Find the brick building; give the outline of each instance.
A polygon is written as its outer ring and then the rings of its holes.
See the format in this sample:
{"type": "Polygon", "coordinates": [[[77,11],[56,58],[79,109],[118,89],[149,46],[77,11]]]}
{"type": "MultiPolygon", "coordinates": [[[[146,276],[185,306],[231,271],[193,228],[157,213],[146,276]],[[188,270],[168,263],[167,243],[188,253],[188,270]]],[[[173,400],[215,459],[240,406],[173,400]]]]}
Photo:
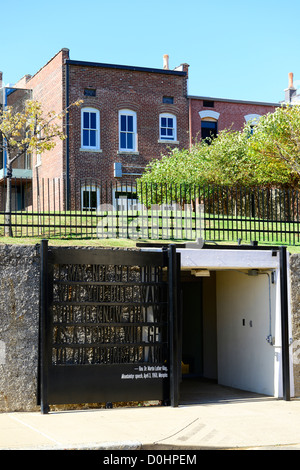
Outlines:
{"type": "MultiPolygon", "coordinates": [[[[32,188],[32,166],[31,155],[26,154],[13,163],[13,180],[14,180],[12,196],[12,208],[17,209],[23,207],[27,207],[31,205],[32,197],[31,186],[32,188]]],[[[31,99],[31,90],[18,88],[7,86],[1,90],[2,74],[0,71],[0,93],[0,108],[8,105],[13,106],[16,112],[22,112],[26,100],[31,99]]],[[[7,170],[6,165],[7,155],[0,144],[0,197],[1,207],[2,209],[5,199],[3,196],[6,192],[7,170]]]]}
{"type": "Polygon", "coordinates": [[[230,128],[237,131],[241,130],[247,122],[251,121],[255,126],[255,121],[262,115],[275,111],[276,107],[281,105],[278,103],[268,103],[248,101],[241,101],[199,96],[189,96],[190,106],[190,134],[191,144],[211,135],[216,135],[219,131],[230,128]]]}
{"type": "MultiPolygon", "coordinates": [[[[273,112],[280,103],[265,103],[231,100],[188,95],[188,64],[183,64],[170,71],[168,55],[163,57],[162,69],[158,69],[70,60],[69,49],[62,49],[34,75],[26,75],[9,90],[22,90],[41,102],[44,112],[54,111],[58,113],[75,101],[82,100],[81,107],[72,107],[64,121],[67,137],[65,141],[57,140],[55,148],[41,156],[27,156],[26,162],[18,162],[14,169],[14,177],[26,177],[26,185],[21,186],[16,178],[15,192],[20,194],[16,199],[18,209],[27,206],[32,184],[32,205],[37,208],[43,191],[43,208],[55,209],[54,202],[59,200],[62,208],[95,208],[101,199],[99,186],[105,183],[116,185],[115,197],[126,196],[125,184],[136,180],[150,160],[159,157],[171,147],[187,148],[196,141],[226,128],[240,130],[246,122],[269,112],[273,112]],[[40,183],[49,179],[52,185],[40,183]]],[[[5,157],[1,156],[1,182],[5,184],[5,157]]],[[[3,97],[8,92],[4,87],[3,97]]],[[[289,90],[294,87],[290,82],[289,90]]]]}
{"type": "Polygon", "coordinates": [[[58,140],[54,150],[47,152],[38,160],[33,156],[32,168],[33,186],[33,202],[37,196],[34,182],[47,178],[63,178],[64,184],[48,190],[50,199],[54,190],[56,199],[65,199],[66,207],[74,208],[74,197],[81,193],[81,207],[90,208],[99,203],[100,195],[97,185],[118,182],[118,187],[122,188],[122,182],[134,181],[143,171],[148,162],[164,153],[168,147],[177,146],[184,148],[189,145],[188,134],[189,128],[187,90],[188,67],[185,63],[175,70],[169,70],[167,55],[165,56],[162,69],[155,69],[69,60],[69,49],[63,49],[32,77],[27,75],[16,84],[16,88],[32,89],[32,98],[41,102],[45,113],[51,110],[58,112],[78,100],[82,100],[81,107],[72,107],[66,118],[66,129],[67,139],[63,141],[58,140]]]}

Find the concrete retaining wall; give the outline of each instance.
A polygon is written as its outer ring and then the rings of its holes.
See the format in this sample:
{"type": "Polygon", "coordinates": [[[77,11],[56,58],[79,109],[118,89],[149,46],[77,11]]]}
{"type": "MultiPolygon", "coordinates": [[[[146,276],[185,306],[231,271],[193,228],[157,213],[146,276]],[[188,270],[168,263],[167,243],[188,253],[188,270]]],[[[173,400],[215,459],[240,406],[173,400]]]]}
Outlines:
{"type": "Polygon", "coordinates": [[[39,295],[40,261],[37,249],[33,246],[0,245],[0,411],[21,411],[34,410],[37,402],[37,391],[39,316],[39,295]]]}
{"type": "MultiPolygon", "coordinates": [[[[40,261],[39,252],[39,247],[14,245],[0,245],[0,412],[10,411],[34,411],[40,409],[37,404],[38,366],[39,322],[40,261]]],[[[295,350],[300,349],[300,255],[291,255],[290,259],[291,291],[292,333],[295,350]]],[[[296,363],[294,369],[295,395],[300,397],[300,364],[296,363]]],[[[296,362],[300,362],[300,355],[296,362]]]]}
{"type": "Polygon", "coordinates": [[[291,317],[292,341],[293,339],[291,352],[293,356],[293,374],[295,390],[295,396],[300,397],[300,255],[296,254],[292,254],[289,259],[290,269],[290,282],[291,296],[290,294],[291,302],[290,306],[291,310],[291,317]]]}

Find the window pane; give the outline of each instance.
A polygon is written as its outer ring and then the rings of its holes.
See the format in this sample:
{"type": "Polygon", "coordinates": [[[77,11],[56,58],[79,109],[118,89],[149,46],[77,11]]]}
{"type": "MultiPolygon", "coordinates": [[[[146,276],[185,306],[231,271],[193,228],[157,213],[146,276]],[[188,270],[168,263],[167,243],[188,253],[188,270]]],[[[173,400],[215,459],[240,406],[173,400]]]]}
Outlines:
{"type": "Polygon", "coordinates": [[[85,190],[84,192],[83,190],[83,208],[88,208],[89,206],[89,192],[85,190]]]}
{"type": "Polygon", "coordinates": [[[173,104],[174,100],[173,97],[164,96],[163,99],[163,103],[173,104]]]}
{"type": "Polygon", "coordinates": [[[96,113],[90,113],[90,128],[92,129],[96,129],[96,113]]]}
{"type": "Polygon", "coordinates": [[[173,127],[173,119],[172,118],[168,118],[168,127],[173,127]]]}
{"type": "Polygon", "coordinates": [[[96,209],[97,207],[97,195],[96,191],[91,191],[90,194],[90,208],[96,209]]]}
{"type": "Polygon", "coordinates": [[[125,115],[121,115],[121,131],[126,131],[126,117],[125,115]]]}
{"type": "Polygon", "coordinates": [[[133,116],[127,116],[127,131],[129,132],[133,132],[133,116]]]}
{"type": "Polygon", "coordinates": [[[163,117],[162,119],[161,117],[161,126],[163,127],[167,127],[167,119],[163,117]]]}
{"type": "Polygon", "coordinates": [[[214,101],[204,100],[203,102],[203,106],[206,107],[214,107],[214,101]]]}
{"type": "Polygon", "coordinates": [[[169,129],[168,127],[167,131],[167,135],[169,136],[173,136],[173,129],[169,129]]]}
{"type": "Polygon", "coordinates": [[[127,135],[127,149],[133,149],[133,134],[129,133],[127,135]]]}
{"type": "Polygon", "coordinates": [[[120,141],[121,139],[120,145],[122,149],[126,149],[126,134],[122,132],[121,131],[120,137],[120,141]]]}
{"type": "Polygon", "coordinates": [[[83,115],[83,126],[85,129],[89,128],[89,114],[88,112],[84,112],[83,115]]]}
{"type": "Polygon", "coordinates": [[[89,146],[89,131],[87,130],[83,130],[83,145],[85,146],[89,146]]]}
{"type": "Polygon", "coordinates": [[[96,147],[96,131],[92,130],[90,132],[90,146],[92,147],[96,147]]]}
{"type": "Polygon", "coordinates": [[[202,121],[201,126],[203,128],[216,129],[217,124],[215,123],[217,122],[207,121],[202,121]]]}
{"type": "Polygon", "coordinates": [[[161,131],[161,135],[164,136],[166,135],[166,128],[162,128],[161,131]]]}
{"type": "Polygon", "coordinates": [[[87,96],[96,96],[96,90],[94,89],[84,89],[84,95],[87,96]]]}
{"type": "Polygon", "coordinates": [[[209,137],[215,137],[217,134],[217,122],[203,121],[202,120],[201,127],[201,138],[204,139],[208,138],[209,137]]]}

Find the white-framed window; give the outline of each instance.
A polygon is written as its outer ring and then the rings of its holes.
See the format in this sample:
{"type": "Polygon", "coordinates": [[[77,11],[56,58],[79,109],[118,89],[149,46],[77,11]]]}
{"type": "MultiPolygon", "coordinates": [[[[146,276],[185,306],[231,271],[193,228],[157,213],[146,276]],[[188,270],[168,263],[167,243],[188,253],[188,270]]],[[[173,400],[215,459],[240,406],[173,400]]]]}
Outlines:
{"type": "Polygon", "coordinates": [[[177,123],[176,116],[171,114],[165,113],[161,114],[160,114],[159,118],[160,132],[160,140],[163,141],[177,141],[177,123]]]}
{"type": "Polygon", "coordinates": [[[126,109],[119,110],[119,150],[127,152],[135,152],[137,149],[137,116],[135,111],[130,110],[126,109]]]}
{"type": "Polygon", "coordinates": [[[95,185],[83,185],[81,188],[81,206],[82,210],[98,210],[100,205],[100,188],[95,185]]]}
{"type": "Polygon", "coordinates": [[[24,162],[24,169],[32,169],[32,154],[28,152],[25,153],[24,162]]]}
{"type": "Polygon", "coordinates": [[[115,209],[119,211],[134,210],[138,210],[140,206],[136,190],[130,186],[121,186],[113,190],[113,205],[115,209]]]}
{"type": "Polygon", "coordinates": [[[42,162],[41,159],[41,155],[42,154],[38,153],[36,155],[36,166],[40,166],[42,162]]]}
{"type": "Polygon", "coordinates": [[[218,121],[216,121],[212,119],[206,118],[208,119],[202,119],[201,124],[201,138],[202,140],[206,140],[207,138],[207,142],[210,142],[210,139],[215,138],[218,134],[218,121]]]}
{"type": "Polygon", "coordinates": [[[206,110],[204,111],[200,111],[199,113],[201,120],[201,138],[202,140],[206,140],[207,143],[210,143],[212,138],[215,138],[218,134],[218,121],[220,114],[218,112],[210,110],[206,110]]]}
{"type": "MultiPolygon", "coordinates": [[[[41,155],[41,154],[37,149],[36,154],[36,167],[40,166],[42,164],[41,155]]],[[[36,133],[37,141],[38,141],[42,139],[42,137],[40,125],[37,128],[37,135],[36,133]]],[[[29,132],[26,132],[26,137],[30,136],[29,132]]]]}
{"type": "Polygon", "coordinates": [[[100,150],[100,113],[98,109],[92,108],[82,108],[81,113],[81,148],[87,150],[100,150]]]}

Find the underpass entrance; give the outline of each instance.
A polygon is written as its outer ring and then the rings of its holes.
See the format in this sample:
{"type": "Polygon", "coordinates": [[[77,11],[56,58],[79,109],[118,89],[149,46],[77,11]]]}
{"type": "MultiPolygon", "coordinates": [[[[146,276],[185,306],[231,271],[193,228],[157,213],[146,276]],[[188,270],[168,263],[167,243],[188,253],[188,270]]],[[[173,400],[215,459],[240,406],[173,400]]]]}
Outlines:
{"type": "Polygon", "coordinates": [[[214,383],[225,387],[268,396],[281,397],[289,401],[291,392],[289,350],[289,336],[290,320],[287,299],[287,265],[282,248],[262,247],[204,247],[199,249],[196,245],[194,249],[179,249],[181,256],[182,326],[182,390],[189,381],[194,386],[199,378],[198,384],[214,383]]]}

